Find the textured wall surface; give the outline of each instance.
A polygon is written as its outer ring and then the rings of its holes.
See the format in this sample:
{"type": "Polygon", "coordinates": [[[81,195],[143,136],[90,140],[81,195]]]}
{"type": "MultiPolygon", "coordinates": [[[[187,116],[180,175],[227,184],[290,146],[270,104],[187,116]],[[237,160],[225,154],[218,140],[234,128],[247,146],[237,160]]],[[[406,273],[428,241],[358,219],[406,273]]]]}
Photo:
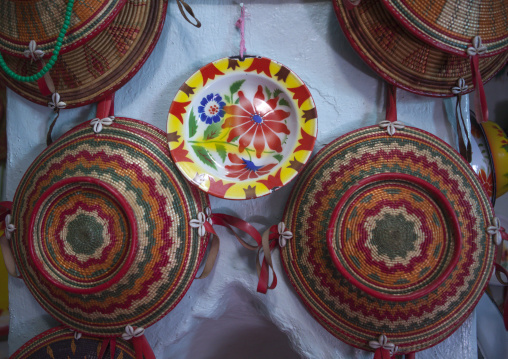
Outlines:
{"type": "MultiPolygon", "coordinates": [[[[266,295],[255,293],[257,278],[252,254],[238,244],[231,235],[220,229],[221,247],[215,268],[207,279],[195,281],[182,301],[169,315],[145,332],[158,358],[340,358],[366,358],[372,355],[350,347],[334,338],[311,317],[286,278],[276,250],[275,267],[279,275],[278,288],[266,295]]],[[[318,136],[315,151],[342,134],[363,126],[375,124],[384,118],[384,85],[374,72],[367,67],[352,49],[343,35],[329,1],[307,0],[285,0],[276,2],[256,0],[247,3],[246,40],[247,53],[272,58],[292,69],[308,86],[314,98],[318,112],[318,136]]],[[[116,114],[143,120],[165,130],[169,106],[180,85],[201,66],[219,58],[238,54],[240,36],[234,25],[240,13],[239,3],[231,1],[189,0],[195,13],[203,24],[201,29],[192,28],[180,15],[175,1],[170,1],[165,28],[153,53],[139,73],[116,94],[116,114]]],[[[12,200],[18,183],[32,160],[44,149],[50,111],[46,108],[28,102],[9,91],[8,96],[8,135],[9,141],[7,199],[12,200]]],[[[11,353],[32,337],[57,324],[38,305],[21,280],[10,278],[11,329],[9,339],[11,353]]],[[[398,95],[399,119],[408,124],[427,130],[450,142],[452,135],[442,100],[421,97],[399,90],[398,95]]],[[[254,200],[237,202],[211,198],[212,206],[215,212],[234,214],[252,223],[261,231],[280,220],[292,186],[290,185],[269,196],[254,200]]],[[[477,358],[474,314],[449,338],[442,343],[418,355],[419,358],[477,358]]],[[[55,138],[83,121],[94,118],[95,106],[63,111],[54,131],[55,138]]],[[[506,92],[506,75],[503,80],[494,80],[485,88],[493,93],[506,92]]],[[[507,103],[493,97],[491,113],[506,111],[507,103]]]]}

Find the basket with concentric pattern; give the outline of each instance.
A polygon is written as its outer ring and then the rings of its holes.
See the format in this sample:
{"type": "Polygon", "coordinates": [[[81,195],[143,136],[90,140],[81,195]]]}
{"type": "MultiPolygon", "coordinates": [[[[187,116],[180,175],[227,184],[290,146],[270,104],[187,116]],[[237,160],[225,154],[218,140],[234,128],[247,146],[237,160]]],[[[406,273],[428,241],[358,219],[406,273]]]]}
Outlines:
{"type": "MultiPolygon", "coordinates": [[[[73,38],[72,34],[65,37],[74,40],[67,50],[60,53],[54,66],[49,72],[56,91],[68,108],[81,106],[101,100],[121,87],[134,76],[148,58],[157,43],[164,24],[167,6],[167,0],[128,0],[121,10],[110,21],[109,25],[100,30],[95,37],[73,38]]],[[[48,94],[42,93],[37,82],[19,82],[8,76],[4,71],[0,71],[0,79],[5,82],[8,87],[30,101],[46,106],[51,98],[48,94]]],[[[2,53],[8,67],[18,75],[27,76],[37,73],[41,62],[2,53]]],[[[48,53],[44,56],[45,61],[49,57],[48,53]]],[[[28,49],[28,41],[23,45],[28,49]]]]}
{"type": "Polygon", "coordinates": [[[471,41],[475,36],[480,36],[483,42],[488,48],[488,54],[495,55],[508,50],[508,1],[504,0],[449,0],[435,1],[381,0],[386,7],[401,23],[406,28],[416,36],[434,46],[449,52],[464,56],[471,41]]]}
{"type": "Polygon", "coordinates": [[[284,214],[284,223],[293,236],[281,250],[282,262],[293,286],[316,320],[333,335],[346,343],[365,350],[374,350],[370,343],[384,334],[399,354],[420,351],[439,343],[453,333],[469,315],[482,295],[492,272],[495,246],[487,231],[494,215],[487,196],[474,172],[458,153],[438,138],[424,131],[406,126],[391,136],[378,126],[371,126],[344,135],[323,148],[304,171],[294,188],[284,214]]]}
{"type": "MultiPolygon", "coordinates": [[[[21,1],[5,0],[0,2],[0,52],[19,57],[25,57],[24,54],[30,41],[36,41],[38,49],[47,52],[53,51],[61,28],[65,20],[67,1],[41,0],[21,1]]],[[[101,32],[115,17],[125,4],[127,0],[87,0],[85,4],[81,1],[75,3],[71,12],[70,26],[62,42],[60,53],[64,53],[77,46],[90,40],[101,32]]]]}
{"type": "MultiPolygon", "coordinates": [[[[61,327],[57,327],[44,332],[33,338],[16,351],[9,359],[54,359],[77,358],[81,359],[92,358],[97,358],[103,350],[104,343],[102,339],[85,336],[79,336],[67,328],[61,327]]],[[[130,343],[122,340],[117,340],[115,347],[115,352],[113,356],[110,353],[110,348],[107,348],[103,354],[103,358],[126,359],[132,359],[136,358],[134,350],[130,343]]]]}
{"type": "Polygon", "coordinates": [[[75,127],[42,152],[27,170],[18,187],[13,203],[13,217],[16,230],[13,234],[12,248],[20,273],[31,292],[44,309],[62,323],[82,333],[105,337],[122,335],[127,325],[146,328],[161,318],[177,304],[192,283],[206,248],[208,236],[201,237],[188,223],[208,206],[208,197],[185,181],[171,159],[164,132],[144,122],[123,118],[115,118],[112,124],[95,133],[90,121],[75,127]]]}
{"type": "MultiPolygon", "coordinates": [[[[456,85],[458,78],[463,78],[468,87],[464,93],[472,91],[474,87],[469,58],[464,57],[465,52],[460,54],[450,54],[423,41],[418,38],[400,24],[392,14],[386,10],[381,1],[375,0],[362,0],[358,6],[350,10],[342,3],[349,0],[333,0],[336,14],[344,33],[354,49],[366,63],[384,79],[395,86],[420,95],[440,97],[448,97],[455,96],[451,89],[456,85]]],[[[508,58],[508,51],[493,56],[479,59],[479,69],[485,83],[502,69],[508,58]]]]}

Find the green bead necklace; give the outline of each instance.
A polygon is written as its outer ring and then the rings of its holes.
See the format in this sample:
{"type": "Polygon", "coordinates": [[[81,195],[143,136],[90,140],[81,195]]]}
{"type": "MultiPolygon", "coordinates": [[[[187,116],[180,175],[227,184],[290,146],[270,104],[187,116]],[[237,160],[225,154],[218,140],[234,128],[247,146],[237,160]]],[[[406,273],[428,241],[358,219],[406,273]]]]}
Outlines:
{"type": "Polygon", "coordinates": [[[8,67],[3,58],[0,53],[0,67],[12,78],[18,81],[25,82],[33,82],[38,80],[44,76],[56,63],[61,46],[66,33],[69,27],[73,7],[75,0],[69,0],[68,4],[67,4],[64,22],[57,39],[53,52],[53,54],[46,65],[38,72],[36,74],[29,76],[22,76],[15,73],[8,67]]]}

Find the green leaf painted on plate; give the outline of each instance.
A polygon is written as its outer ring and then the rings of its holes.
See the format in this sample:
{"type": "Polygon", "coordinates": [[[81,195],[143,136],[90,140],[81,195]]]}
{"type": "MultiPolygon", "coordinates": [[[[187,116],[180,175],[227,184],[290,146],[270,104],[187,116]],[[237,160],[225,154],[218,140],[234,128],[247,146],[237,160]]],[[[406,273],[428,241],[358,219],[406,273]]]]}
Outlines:
{"type": "Polygon", "coordinates": [[[277,154],[273,156],[278,162],[281,162],[282,158],[283,160],[283,155],[279,154],[277,154]]]}
{"type": "Polygon", "coordinates": [[[281,90],[277,88],[277,89],[274,90],[273,95],[274,98],[280,95],[282,92],[281,90]]]}
{"type": "Polygon", "coordinates": [[[234,82],[230,87],[230,93],[233,94],[234,94],[239,91],[240,88],[245,81],[246,80],[241,80],[234,82]]]}
{"type": "Polygon", "coordinates": [[[193,149],[197,156],[204,164],[209,166],[216,170],[217,169],[215,163],[212,158],[209,152],[203,147],[196,145],[191,145],[192,149],[193,149]]]}
{"type": "Polygon", "coordinates": [[[265,87],[265,91],[267,95],[267,100],[271,99],[272,95],[272,94],[268,87],[266,85],[265,87]]]}
{"type": "Polygon", "coordinates": [[[237,98],[235,102],[235,104],[238,104],[239,102],[239,98],[237,98]]]}
{"type": "Polygon", "coordinates": [[[217,152],[221,158],[224,163],[225,161],[227,156],[227,152],[225,147],[224,146],[220,144],[216,144],[216,148],[217,152]]]}
{"type": "Polygon", "coordinates": [[[197,130],[197,120],[195,116],[192,107],[189,117],[189,138],[191,138],[196,134],[197,130]]]}
{"type": "Polygon", "coordinates": [[[289,103],[283,98],[281,98],[279,102],[279,105],[284,106],[285,106],[289,107],[289,103]]]}
{"type": "Polygon", "coordinates": [[[224,95],[224,97],[226,101],[226,103],[231,103],[231,100],[229,96],[228,95],[224,95]]]}
{"type": "Polygon", "coordinates": [[[219,136],[219,135],[222,130],[222,120],[221,122],[210,124],[206,129],[203,136],[204,140],[210,140],[215,138],[219,136]]]}

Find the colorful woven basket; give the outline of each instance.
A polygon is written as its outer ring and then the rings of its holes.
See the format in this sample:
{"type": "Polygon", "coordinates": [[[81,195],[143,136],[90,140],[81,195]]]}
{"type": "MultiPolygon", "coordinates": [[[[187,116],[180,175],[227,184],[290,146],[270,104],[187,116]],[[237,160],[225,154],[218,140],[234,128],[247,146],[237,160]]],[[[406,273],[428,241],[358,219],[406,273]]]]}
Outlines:
{"type": "Polygon", "coordinates": [[[284,223],[292,236],[281,250],[282,262],[292,284],[313,316],[332,334],[346,343],[365,350],[375,351],[380,348],[407,354],[426,349],[442,341],[454,332],[469,315],[482,295],[491,275],[495,251],[492,235],[488,233],[494,216],[489,200],[479,180],[467,163],[448,145],[430,133],[396,123],[367,127],[342,136],[321,150],[303,172],[294,188],[284,214],[284,223]]]}
{"type": "MultiPolygon", "coordinates": [[[[363,0],[354,9],[348,10],[342,0],[334,0],[335,11],[344,32],[350,43],[363,60],[383,78],[390,83],[411,92],[427,96],[446,97],[455,96],[451,89],[456,86],[458,78],[464,78],[467,86],[466,94],[474,89],[469,59],[462,56],[448,54],[420,40],[400,25],[397,21],[384,7],[380,1],[374,0],[363,0]]],[[[508,59],[508,51],[489,58],[480,58],[479,67],[484,82],[488,81],[502,68],[508,59]]]]}
{"type": "MultiPolygon", "coordinates": [[[[58,359],[77,358],[81,359],[92,358],[98,358],[102,351],[104,344],[102,339],[85,336],[80,336],[66,328],[62,327],[57,327],[44,332],[27,342],[12,355],[9,359],[58,359]]],[[[136,356],[131,344],[122,340],[117,340],[114,354],[112,357],[109,346],[103,354],[103,358],[126,359],[134,359],[136,356]]]]}
{"type": "MultiPolygon", "coordinates": [[[[164,23],[167,5],[167,0],[129,0],[110,24],[99,33],[95,38],[78,46],[73,46],[72,50],[60,54],[56,63],[50,73],[55,89],[61,95],[61,100],[67,104],[67,108],[76,107],[98,101],[117,90],[136,74],[151,53],[158,39],[164,23]]],[[[0,77],[9,87],[22,96],[33,102],[47,106],[50,96],[42,95],[37,83],[23,83],[12,79],[0,70],[0,77]]],[[[5,62],[15,73],[26,76],[36,73],[40,65],[38,61],[32,61],[26,58],[4,55],[5,62]]]]}
{"type": "Polygon", "coordinates": [[[416,36],[426,42],[445,51],[466,57],[466,51],[474,37],[480,36],[484,45],[489,49],[487,55],[498,54],[508,50],[508,0],[479,0],[475,1],[463,0],[430,1],[382,0],[387,9],[411,32],[416,36]]]}
{"type": "Polygon", "coordinates": [[[105,337],[117,337],[123,333],[127,325],[146,328],[167,314],[181,299],[194,279],[208,242],[208,235],[200,234],[188,224],[208,207],[208,197],[186,181],[171,160],[164,132],[143,122],[124,118],[116,118],[112,121],[87,122],[74,128],[42,152],[28,169],[19,185],[14,198],[12,216],[15,229],[12,235],[12,249],[20,273],[30,291],[45,310],[62,323],[81,333],[105,337]]]}
{"type": "MultiPolygon", "coordinates": [[[[67,1],[41,0],[22,1],[10,0],[1,0],[0,5],[0,52],[24,58],[24,54],[30,41],[34,40],[37,44],[39,49],[45,52],[52,52],[65,18],[67,1]]],[[[76,1],[72,10],[69,28],[61,46],[60,53],[64,53],[73,48],[91,39],[100,33],[115,17],[125,4],[127,0],[90,0],[85,2],[76,1]]]]}

